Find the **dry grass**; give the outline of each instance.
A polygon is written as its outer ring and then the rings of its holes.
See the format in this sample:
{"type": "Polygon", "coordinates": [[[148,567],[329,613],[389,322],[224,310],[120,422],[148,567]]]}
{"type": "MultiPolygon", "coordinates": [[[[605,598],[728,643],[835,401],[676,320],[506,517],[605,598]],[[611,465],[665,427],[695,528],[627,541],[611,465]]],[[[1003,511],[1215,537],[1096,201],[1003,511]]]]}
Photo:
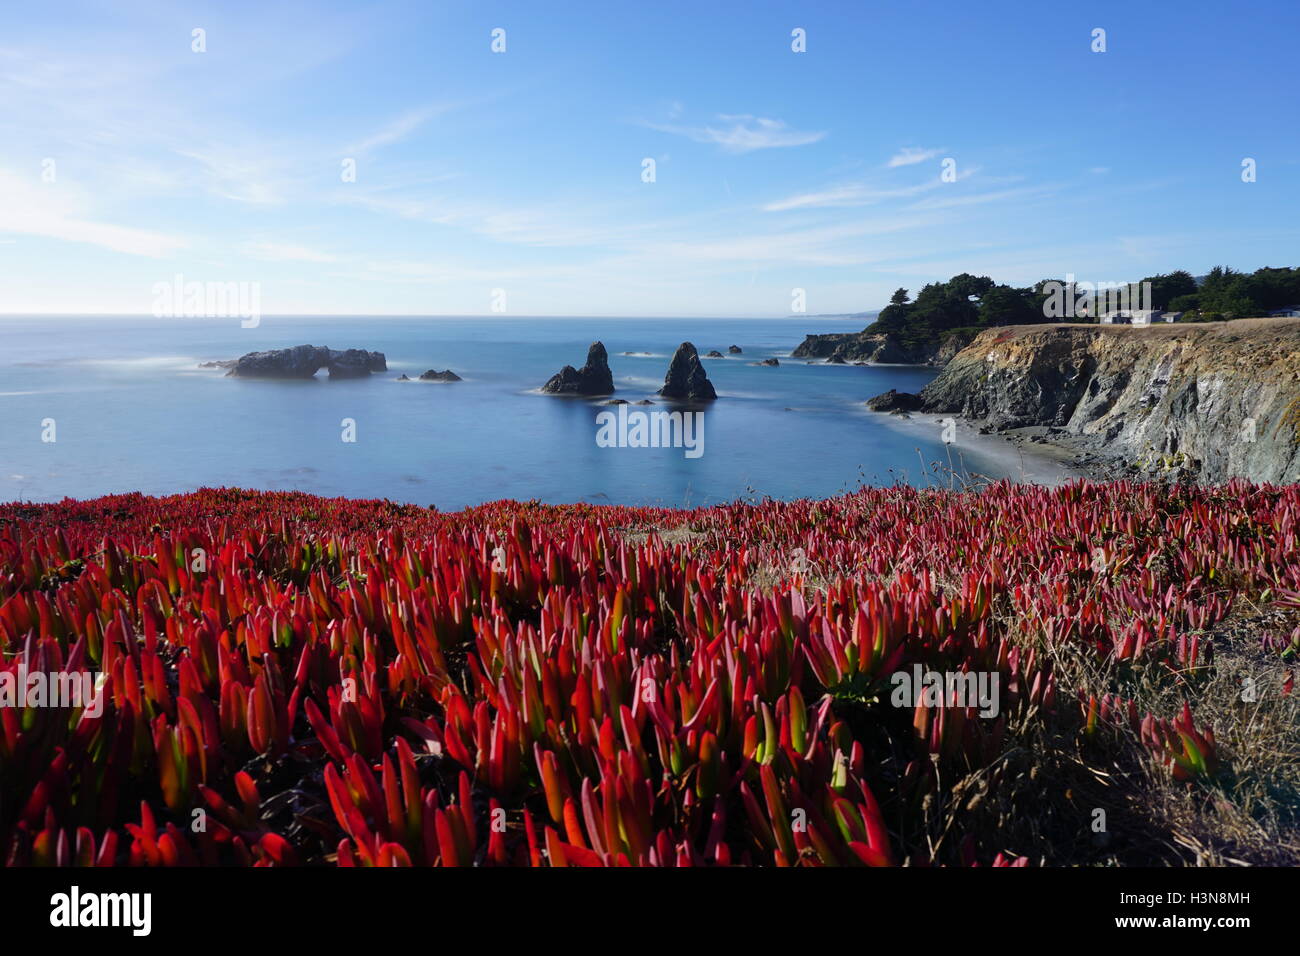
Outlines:
{"type": "MultiPolygon", "coordinates": [[[[1276,653],[1260,650],[1258,637],[1268,618],[1243,615],[1222,624],[1208,637],[1215,649],[1214,667],[1191,683],[1150,676],[1122,686],[1140,710],[1172,718],[1189,699],[1199,725],[1214,729],[1223,767],[1213,781],[1177,782],[1127,728],[1111,728],[1104,747],[1086,739],[1075,707],[1058,707],[1056,714],[1025,713],[1009,728],[1004,755],[990,767],[952,782],[948,792],[930,806],[930,833],[974,832],[983,854],[1000,851],[1027,855],[1032,862],[1054,865],[1145,866],[1300,866],[1300,697],[1281,693],[1289,667],[1276,653]],[[1246,677],[1254,679],[1254,701],[1242,700],[1246,677]],[[1096,810],[1104,811],[1104,829],[1096,828],[1096,810]]],[[[1046,648],[1058,680],[1059,699],[1067,703],[1079,692],[1101,696],[1118,688],[1116,668],[1077,647],[1046,648]]]]}

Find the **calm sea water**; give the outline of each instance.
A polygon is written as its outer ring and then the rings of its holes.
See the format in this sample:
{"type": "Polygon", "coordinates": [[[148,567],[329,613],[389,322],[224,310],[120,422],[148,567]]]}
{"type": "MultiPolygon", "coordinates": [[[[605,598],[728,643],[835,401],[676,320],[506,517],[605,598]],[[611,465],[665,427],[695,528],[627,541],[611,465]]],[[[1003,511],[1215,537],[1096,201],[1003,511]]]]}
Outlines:
{"type": "MultiPolygon", "coordinates": [[[[242,329],[237,319],[165,320],[90,318],[0,318],[0,499],[44,501],[131,491],[162,494],[220,485],[392,499],[449,509],[502,498],[691,506],[765,495],[782,498],[826,496],[861,485],[924,481],[921,462],[949,459],[937,428],[905,430],[864,409],[863,400],[888,389],[919,390],[935,373],[916,368],[809,365],[786,357],[808,332],[853,331],[861,321],[740,319],[264,318],[257,329],[242,329]],[[607,345],[618,396],[631,401],[654,396],[676,344],[688,339],[704,352],[739,344],[745,354],[704,362],[721,398],[704,415],[704,454],[695,460],[672,448],[601,448],[595,443],[600,402],[543,396],[535,390],[564,364],[580,365],[595,338],[607,345]],[[363,380],[287,382],[237,380],[197,367],[200,362],[304,343],[385,351],[390,371],[363,380]],[[396,383],[430,368],[451,368],[465,379],[458,384],[396,383]],[[344,418],[356,421],[356,442],[341,441],[344,418]],[[43,421],[54,419],[56,442],[42,442],[43,421]],[[749,364],[773,355],[783,362],[777,369],[749,364]]],[[[1015,464],[978,448],[965,448],[961,458],[972,471],[1015,477],[1015,464]]]]}

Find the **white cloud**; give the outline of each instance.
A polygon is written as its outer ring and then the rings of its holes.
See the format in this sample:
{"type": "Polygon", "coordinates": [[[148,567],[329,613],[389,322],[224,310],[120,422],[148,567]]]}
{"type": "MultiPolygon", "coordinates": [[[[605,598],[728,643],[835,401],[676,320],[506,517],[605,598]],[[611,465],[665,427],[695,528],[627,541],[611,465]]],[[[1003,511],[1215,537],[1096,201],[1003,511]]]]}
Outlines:
{"type": "Polygon", "coordinates": [[[887,168],[893,168],[918,164],[934,158],[942,152],[942,148],[927,149],[912,147],[904,147],[887,162],[887,168]]]}
{"type": "Polygon", "coordinates": [[[648,123],[647,127],[663,132],[684,136],[698,142],[718,145],[728,152],[741,153],[764,149],[806,145],[820,141],[827,134],[823,131],[801,131],[790,128],[784,121],[749,115],[723,115],[718,116],[719,125],[695,127],[648,123]]]}

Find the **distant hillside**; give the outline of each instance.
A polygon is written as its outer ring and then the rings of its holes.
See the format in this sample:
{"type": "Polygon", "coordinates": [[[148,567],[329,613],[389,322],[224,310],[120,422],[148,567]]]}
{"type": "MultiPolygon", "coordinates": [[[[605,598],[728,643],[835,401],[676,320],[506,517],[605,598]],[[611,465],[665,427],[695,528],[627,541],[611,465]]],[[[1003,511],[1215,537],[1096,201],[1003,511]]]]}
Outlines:
{"type": "Polygon", "coordinates": [[[864,320],[869,320],[873,321],[879,316],[879,310],[851,313],[828,313],[808,315],[800,314],[791,314],[789,318],[816,319],[864,320]]]}

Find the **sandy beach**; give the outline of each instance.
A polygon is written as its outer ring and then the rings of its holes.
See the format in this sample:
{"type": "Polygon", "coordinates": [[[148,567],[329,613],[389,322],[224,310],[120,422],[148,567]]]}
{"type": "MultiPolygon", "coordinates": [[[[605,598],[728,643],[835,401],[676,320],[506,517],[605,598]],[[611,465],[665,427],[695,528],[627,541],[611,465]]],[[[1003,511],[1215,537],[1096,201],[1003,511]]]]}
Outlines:
{"type": "MultiPolygon", "coordinates": [[[[903,433],[931,439],[942,432],[948,420],[953,419],[955,426],[954,439],[949,445],[952,465],[946,460],[937,463],[925,462],[928,473],[936,463],[941,473],[950,468],[958,478],[982,479],[987,471],[1011,475],[1015,481],[1036,483],[1054,487],[1088,475],[1072,465],[1073,453],[1061,446],[1050,443],[1017,442],[1002,434],[981,434],[976,425],[967,420],[945,415],[921,413],[899,414],[863,411],[875,420],[903,433]]],[[[917,469],[922,466],[918,458],[917,469]]]]}

